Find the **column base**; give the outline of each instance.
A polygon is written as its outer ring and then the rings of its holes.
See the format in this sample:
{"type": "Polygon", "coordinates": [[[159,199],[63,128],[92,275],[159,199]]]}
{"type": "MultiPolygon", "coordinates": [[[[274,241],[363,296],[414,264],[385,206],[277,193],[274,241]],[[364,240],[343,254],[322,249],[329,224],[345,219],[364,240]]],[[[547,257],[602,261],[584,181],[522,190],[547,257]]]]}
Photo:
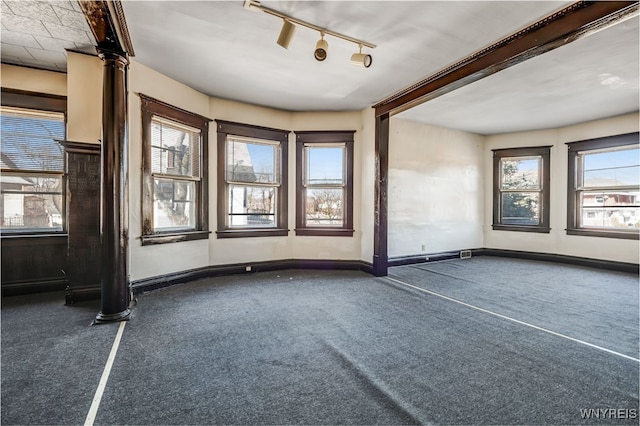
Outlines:
{"type": "Polygon", "coordinates": [[[129,320],[131,312],[128,308],[123,311],[118,313],[112,314],[104,314],[101,312],[97,314],[95,319],[93,323],[96,324],[101,324],[125,321],[129,320]]]}

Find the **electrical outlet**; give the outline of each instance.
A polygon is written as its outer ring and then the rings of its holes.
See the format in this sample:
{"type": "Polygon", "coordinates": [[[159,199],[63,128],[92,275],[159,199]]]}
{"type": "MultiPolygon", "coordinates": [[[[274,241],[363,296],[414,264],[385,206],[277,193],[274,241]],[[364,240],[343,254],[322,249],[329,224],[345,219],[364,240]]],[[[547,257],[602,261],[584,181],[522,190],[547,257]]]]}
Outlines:
{"type": "Polygon", "coordinates": [[[246,272],[250,272],[252,271],[252,267],[250,266],[246,266],[245,269],[246,272]]]}
{"type": "Polygon", "coordinates": [[[472,252],[469,250],[464,250],[460,251],[460,258],[462,259],[471,258],[472,256],[472,252]]]}

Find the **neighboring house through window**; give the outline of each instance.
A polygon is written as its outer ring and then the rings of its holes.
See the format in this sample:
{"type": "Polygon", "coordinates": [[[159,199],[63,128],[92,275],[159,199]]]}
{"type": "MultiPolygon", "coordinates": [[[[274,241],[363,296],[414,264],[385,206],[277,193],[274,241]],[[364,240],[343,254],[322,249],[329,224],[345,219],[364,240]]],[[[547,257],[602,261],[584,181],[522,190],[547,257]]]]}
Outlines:
{"type": "Polygon", "coordinates": [[[140,95],[142,101],[143,175],[142,207],[143,211],[142,238],[143,245],[208,238],[208,192],[207,177],[208,129],[209,119],[172,106],[144,95],[140,95]]]}
{"type": "Polygon", "coordinates": [[[548,233],[550,231],[549,224],[550,146],[502,149],[493,150],[494,161],[493,174],[494,187],[493,200],[493,230],[500,230],[548,233]]]}
{"type": "Polygon", "coordinates": [[[65,121],[66,101],[64,97],[16,92],[6,92],[3,88],[1,113],[0,188],[0,228],[3,233],[23,234],[53,232],[61,232],[65,230],[64,167],[64,149],[57,141],[65,140],[65,121]]]}
{"type": "Polygon", "coordinates": [[[296,187],[296,235],[317,236],[352,236],[354,232],[353,225],[353,157],[354,131],[297,131],[296,136],[296,162],[297,166],[296,187]]]}
{"type": "Polygon", "coordinates": [[[218,238],[254,237],[261,236],[288,236],[287,188],[288,180],[288,131],[217,120],[218,137],[218,238]]]}
{"type": "Polygon", "coordinates": [[[567,234],[572,235],[581,235],[617,238],[638,239],[640,227],[640,152],[638,132],[620,135],[568,143],[568,213],[567,234]]]}

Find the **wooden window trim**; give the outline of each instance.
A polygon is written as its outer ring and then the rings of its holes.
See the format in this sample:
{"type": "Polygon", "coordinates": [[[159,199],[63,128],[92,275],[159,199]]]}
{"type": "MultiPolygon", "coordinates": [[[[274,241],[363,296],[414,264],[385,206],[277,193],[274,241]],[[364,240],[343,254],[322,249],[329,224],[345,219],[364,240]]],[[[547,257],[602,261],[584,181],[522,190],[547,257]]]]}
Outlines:
{"type": "Polygon", "coordinates": [[[577,157],[579,152],[600,149],[612,148],[617,147],[638,144],[639,136],[639,132],[634,132],[623,134],[566,143],[568,150],[568,168],[567,191],[567,227],[566,231],[567,235],[639,240],[640,233],[618,232],[614,230],[603,230],[592,228],[578,227],[580,213],[577,190],[577,157]]]}
{"type": "Polygon", "coordinates": [[[354,199],[353,195],[354,167],[354,138],[355,130],[351,131],[296,131],[296,226],[295,231],[297,236],[352,237],[354,233],[353,222],[353,209],[354,199]],[[345,221],[342,227],[311,227],[305,226],[305,202],[303,181],[304,177],[304,145],[315,143],[346,143],[346,198],[344,203],[345,215],[345,221]]]}
{"type": "Polygon", "coordinates": [[[208,239],[210,234],[208,220],[208,143],[209,123],[211,119],[182,109],[145,95],[139,94],[141,99],[142,121],[142,221],[142,234],[141,239],[142,245],[151,245],[203,239],[208,239]],[[201,142],[200,151],[201,161],[200,170],[201,178],[197,186],[195,201],[197,210],[196,219],[196,230],[161,232],[155,232],[153,225],[153,177],[151,171],[151,123],[154,115],[201,130],[201,142]]]}
{"type": "MultiPolygon", "coordinates": [[[[67,128],[67,97],[65,96],[36,92],[7,88],[1,88],[1,105],[7,107],[21,108],[31,110],[35,110],[62,113],[64,114],[64,136],[61,140],[66,140],[67,128]]],[[[56,231],[3,231],[2,237],[34,237],[38,238],[56,236],[67,236],[68,228],[67,220],[66,203],[67,194],[66,191],[66,172],[44,172],[42,173],[60,175],[62,179],[62,230],[56,231]]]]}
{"type": "Polygon", "coordinates": [[[217,127],[217,181],[217,203],[218,207],[217,220],[218,225],[216,233],[218,239],[228,238],[273,237],[288,236],[289,231],[288,226],[288,136],[290,131],[215,119],[217,127]],[[228,135],[267,140],[280,143],[280,174],[281,183],[277,190],[277,198],[276,213],[277,223],[275,228],[229,228],[226,221],[228,205],[225,170],[226,164],[226,144],[228,135]]]}
{"type": "Polygon", "coordinates": [[[517,148],[495,149],[493,150],[493,217],[492,230],[524,232],[545,233],[550,233],[550,227],[549,223],[550,217],[550,150],[551,146],[542,146],[538,147],[527,147],[517,148]],[[537,225],[516,225],[502,224],[500,218],[500,159],[507,157],[527,157],[530,156],[540,156],[542,159],[542,178],[540,216],[540,223],[537,225]]]}

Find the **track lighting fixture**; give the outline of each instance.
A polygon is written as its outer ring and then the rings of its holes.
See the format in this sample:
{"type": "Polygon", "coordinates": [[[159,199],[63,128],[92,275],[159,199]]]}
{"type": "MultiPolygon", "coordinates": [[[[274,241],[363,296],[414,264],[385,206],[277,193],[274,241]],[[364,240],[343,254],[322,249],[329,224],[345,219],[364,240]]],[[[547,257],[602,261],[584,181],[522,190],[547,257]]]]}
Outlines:
{"type": "Polygon", "coordinates": [[[288,49],[290,43],[295,33],[296,27],[289,19],[283,18],[283,25],[277,40],[277,44],[286,49],[288,49]]]}
{"type": "Polygon", "coordinates": [[[362,53],[363,46],[372,49],[376,47],[376,45],[341,34],[298,19],[268,7],[262,6],[258,0],[244,0],[243,8],[255,12],[260,11],[283,19],[283,25],[276,43],[286,49],[287,49],[295,33],[296,26],[302,26],[320,32],[321,38],[316,44],[314,52],[314,56],[317,61],[323,61],[327,58],[328,44],[324,37],[326,34],[355,44],[359,46],[359,53],[352,54],[351,59],[352,64],[367,68],[371,66],[372,62],[371,55],[362,53]]]}
{"type": "Polygon", "coordinates": [[[324,40],[324,31],[321,31],[321,39],[316,43],[316,47],[314,51],[314,56],[317,61],[323,61],[325,60],[327,56],[328,44],[326,40],[324,40]]]}
{"type": "Polygon", "coordinates": [[[353,65],[360,66],[365,68],[369,68],[371,66],[372,62],[372,56],[368,54],[363,54],[362,51],[362,44],[359,44],[359,53],[354,53],[351,57],[351,64],[353,65]]]}

